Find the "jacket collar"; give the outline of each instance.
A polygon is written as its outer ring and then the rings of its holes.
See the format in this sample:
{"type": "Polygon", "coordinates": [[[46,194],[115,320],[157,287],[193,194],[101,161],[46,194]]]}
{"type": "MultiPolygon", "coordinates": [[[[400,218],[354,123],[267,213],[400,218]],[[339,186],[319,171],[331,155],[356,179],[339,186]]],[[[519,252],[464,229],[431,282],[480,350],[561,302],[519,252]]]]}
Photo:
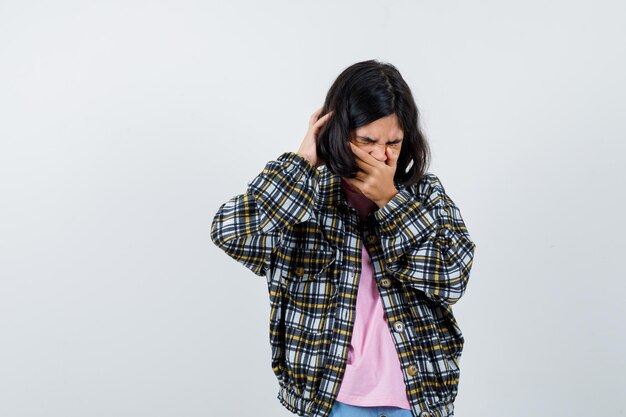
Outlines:
{"type": "MultiPolygon", "coordinates": [[[[322,165],[319,171],[318,195],[315,204],[318,208],[325,207],[325,208],[332,207],[345,208],[350,207],[341,185],[341,177],[331,172],[326,165],[322,165]]],[[[394,185],[398,191],[405,188],[394,179],[394,185]]]]}

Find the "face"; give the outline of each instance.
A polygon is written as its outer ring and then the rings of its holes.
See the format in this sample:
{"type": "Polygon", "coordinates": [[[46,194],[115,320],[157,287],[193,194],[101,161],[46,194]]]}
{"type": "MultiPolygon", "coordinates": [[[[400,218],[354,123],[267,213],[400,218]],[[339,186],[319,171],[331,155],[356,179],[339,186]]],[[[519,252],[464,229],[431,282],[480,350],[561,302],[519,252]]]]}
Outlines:
{"type": "Polygon", "coordinates": [[[400,152],[403,140],[403,132],[400,126],[397,115],[395,113],[376,120],[368,124],[355,129],[352,132],[351,142],[363,150],[370,154],[379,161],[384,162],[387,160],[386,147],[397,157],[400,152]]]}

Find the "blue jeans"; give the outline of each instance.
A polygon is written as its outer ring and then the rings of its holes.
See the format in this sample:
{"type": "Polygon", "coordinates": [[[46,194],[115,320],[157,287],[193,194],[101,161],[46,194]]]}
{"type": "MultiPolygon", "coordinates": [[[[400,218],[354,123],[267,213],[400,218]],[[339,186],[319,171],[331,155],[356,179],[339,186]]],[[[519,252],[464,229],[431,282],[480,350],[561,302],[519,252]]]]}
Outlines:
{"type": "Polygon", "coordinates": [[[357,406],[335,401],[335,402],[328,417],[381,417],[385,416],[388,417],[413,417],[411,410],[403,409],[398,407],[388,406],[365,407],[361,406],[357,406]]]}

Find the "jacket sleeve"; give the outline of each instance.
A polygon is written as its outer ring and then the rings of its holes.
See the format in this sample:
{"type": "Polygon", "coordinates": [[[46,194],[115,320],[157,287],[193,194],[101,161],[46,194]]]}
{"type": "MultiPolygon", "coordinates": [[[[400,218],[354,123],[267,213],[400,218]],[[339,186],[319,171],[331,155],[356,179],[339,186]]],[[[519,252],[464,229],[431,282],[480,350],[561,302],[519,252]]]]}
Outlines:
{"type": "Polygon", "coordinates": [[[268,162],[262,172],[249,182],[245,193],[235,196],[220,206],[211,224],[211,241],[233,258],[260,276],[264,276],[271,263],[272,256],[279,239],[281,230],[287,226],[308,220],[313,214],[313,207],[315,200],[319,174],[310,162],[293,152],[285,152],[274,161],[268,162]]]}
{"type": "Polygon", "coordinates": [[[403,284],[424,292],[429,299],[447,305],[455,304],[464,295],[470,274],[476,245],[471,239],[458,208],[447,194],[438,177],[428,172],[417,185],[401,189],[387,204],[375,212],[374,216],[378,224],[380,237],[387,270],[403,284]]]}

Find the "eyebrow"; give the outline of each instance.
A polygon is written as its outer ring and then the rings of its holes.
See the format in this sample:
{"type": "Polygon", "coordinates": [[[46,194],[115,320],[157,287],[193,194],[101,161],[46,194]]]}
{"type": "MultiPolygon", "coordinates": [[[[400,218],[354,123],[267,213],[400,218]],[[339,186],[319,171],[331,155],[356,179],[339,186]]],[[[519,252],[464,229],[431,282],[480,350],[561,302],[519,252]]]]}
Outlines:
{"type": "MultiPolygon", "coordinates": [[[[377,141],[371,138],[370,137],[357,135],[356,137],[360,138],[365,139],[371,142],[375,142],[377,141]]],[[[386,142],[389,143],[393,143],[400,142],[404,139],[402,138],[397,138],[386,142]]]]}

